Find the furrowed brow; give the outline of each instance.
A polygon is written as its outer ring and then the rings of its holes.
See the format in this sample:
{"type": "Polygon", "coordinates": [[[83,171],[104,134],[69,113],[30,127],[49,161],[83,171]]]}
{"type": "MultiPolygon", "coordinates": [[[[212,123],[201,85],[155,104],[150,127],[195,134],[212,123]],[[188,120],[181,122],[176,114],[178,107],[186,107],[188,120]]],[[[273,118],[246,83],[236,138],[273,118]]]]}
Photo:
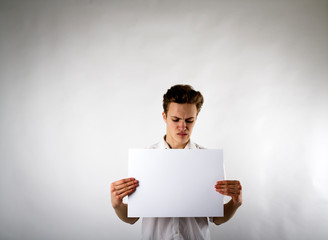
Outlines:
{"type": "MultiPolygon", "coordinates": [[[[183,119],[176,116],[171,116],[171,118],[178,119],[178,120],[183,119]]],[[[196,118],[194,117],[190,117],[188,118],[184,119],[186,120],[192,120],[196,118]]]]}

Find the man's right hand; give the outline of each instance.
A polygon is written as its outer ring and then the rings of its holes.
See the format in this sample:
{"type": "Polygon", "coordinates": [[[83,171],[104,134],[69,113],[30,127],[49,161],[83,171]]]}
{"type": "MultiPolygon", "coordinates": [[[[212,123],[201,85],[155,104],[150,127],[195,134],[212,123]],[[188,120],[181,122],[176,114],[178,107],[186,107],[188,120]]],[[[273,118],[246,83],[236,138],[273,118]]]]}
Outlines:
{"type": "Polygon", "coordinates": [[[122,201],[124,197],[131,194],[135,191],[138,186],[138,182],[136,179],[132,178],[125,178],[127,179],[122,179],[112,183],[111,186],[111,200],[113,208],[116,209],[120,207],[123,203],[123,201],[122,201]]]}

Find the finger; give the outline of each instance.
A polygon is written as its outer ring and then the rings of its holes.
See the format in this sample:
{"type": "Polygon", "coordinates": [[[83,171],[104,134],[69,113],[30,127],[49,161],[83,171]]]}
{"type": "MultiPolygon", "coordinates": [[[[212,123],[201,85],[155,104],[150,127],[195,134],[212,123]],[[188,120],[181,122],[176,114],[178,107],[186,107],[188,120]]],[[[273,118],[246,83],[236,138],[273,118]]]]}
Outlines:
{"type": "Polygon", "coordinates": [[[217,189],[215,190],[226,191],[238,191],[242,190],[238,187],[218,187],[214,189],[217,189]]]}
{"type": "Polygon", "coordinates": [[[240,182],[237,180],[223,180],[221,181],[217,181],[216,184],[219,185],[236,185],[234,184],[240,185],[240,182]]]}
{"type": "Polygon", "coordinates": [[[232,195],[239,194],[242,192],[239,190],[232,190],[220,189],[216,189],[216,191],[226,195],[232,195]]]}
{"type": "Polygon", "coordinates": [[[119,185],[123,184],[136,180],[134,178],[127,178],[119,180],[115,182],[112,183],[116,186],[117,185],[119,185]]]}
{"type": "Polygon", "coordinates": [[[139,182],[128,182],[130,183],[125,183],[120,185],[114,186],[114,189],[117,191],[131,188],[132,187],[136,187],[138,183],[139,182]]]}
{"type": "Polygon", "coordinates": [[[215,188],[218,189],[223,189],[236,190],[240,190],[243,188],[239,185],[216,185],[215,188]]]}
{"type": "Polygon", "coordinates": [[[216,191],[220,193],[226,195],[230,195],[228,196],[233,195],[237,195],[241,193],[241,191],[239,190],[230,190],[220,189],[216,189],[216,191]]]}
{"type": "Polygon", "coordinates": [[[243,187],[239,184],[224,183],[220,184],[216,184],[215,187],[217,189],[226,189],[237,190],[241,190],[242,188],[243,187]]]}
{"type": "Polygon", "coordinates": [[[240,194],[241,190],[241,187],[239,186],[230,187],[226,186],[222,186],[220,187],[216,187],[215,190],[220,193],[226,195],[240,194]]]}
{"type": "Polygon", "coordinates": [[[223,180],[225,181],[220,181],[216,182],[216,185],[222,185],[227,186],[236,185],[240,185],[240,182],[236,180],[223,180]]]}
{"type": "Polygon", "coordinates": [[[122,179],[122,180],[115,182],[114,182],[113,186],[115,190],[119,190],[130,187],[131,186],[137,185],[138,183],[138,181],[136,180],[130,180],[122,179]]]}
{"type": "Polygon", "coordinates": [[[126,196],[132,194],[136,189],[135,188],[128,191],[124,192],[120,194],[119,193],[119,197],[122,199],[126,196]]]}
{"type": "Polygon", "coordinates": [[[242,194],[238,193],[228,193],[216,191],[219,193],[225,196],[227,196],[237,198],[242,194]]]}
{"type": "Polygon", "coordinates": [[[127,191],[129,191],[133,189],[137,189],[135,188],[138,187],[138,182],[137,184],[131,185],[121,189],[115,191],[119,194],[121,194],[127,191]]]}
{"type": "Polygon", "coordinates": [[[237,183],[233,184],[234,183],[218,183],[220,184],[216,184],[215,187],[216,188],[241,188],[241,185],[237,183]]]}

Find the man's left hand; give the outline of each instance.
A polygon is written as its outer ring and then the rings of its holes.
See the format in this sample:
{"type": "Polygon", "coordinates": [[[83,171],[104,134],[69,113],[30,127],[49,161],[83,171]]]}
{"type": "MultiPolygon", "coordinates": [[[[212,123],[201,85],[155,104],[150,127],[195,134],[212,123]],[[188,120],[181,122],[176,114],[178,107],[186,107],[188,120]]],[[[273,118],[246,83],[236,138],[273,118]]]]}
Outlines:
{"type": "Polygon", "coordinates": [[[242,203],[242,187],[239,181],[237,180],[223,180],[225,181],[220,181],[216,182],[215,188],[217,192],[222,193],[220,194],[226,195],[231,197],[234,204],[235,205],[240,206],[242,203]]]}

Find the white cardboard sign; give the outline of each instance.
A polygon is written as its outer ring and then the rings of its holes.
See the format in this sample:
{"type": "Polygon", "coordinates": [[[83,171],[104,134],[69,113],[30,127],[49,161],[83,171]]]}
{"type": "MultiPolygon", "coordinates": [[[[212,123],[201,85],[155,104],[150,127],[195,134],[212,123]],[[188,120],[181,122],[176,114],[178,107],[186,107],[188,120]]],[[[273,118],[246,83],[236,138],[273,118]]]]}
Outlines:
{"type": "Polygon", "coordinates": [[[129,177],[133,177],[139,181],[139,186],[134,193],[128,197],[128,217],[206,217],[223,216],[223,195],[216,192],[214,187],[217,181],[224,179],[223,162],[222,150],[214,149],[189,149],[191,150],[175,149],[166,150],[158,149],[129,149],[129,177]]]}

